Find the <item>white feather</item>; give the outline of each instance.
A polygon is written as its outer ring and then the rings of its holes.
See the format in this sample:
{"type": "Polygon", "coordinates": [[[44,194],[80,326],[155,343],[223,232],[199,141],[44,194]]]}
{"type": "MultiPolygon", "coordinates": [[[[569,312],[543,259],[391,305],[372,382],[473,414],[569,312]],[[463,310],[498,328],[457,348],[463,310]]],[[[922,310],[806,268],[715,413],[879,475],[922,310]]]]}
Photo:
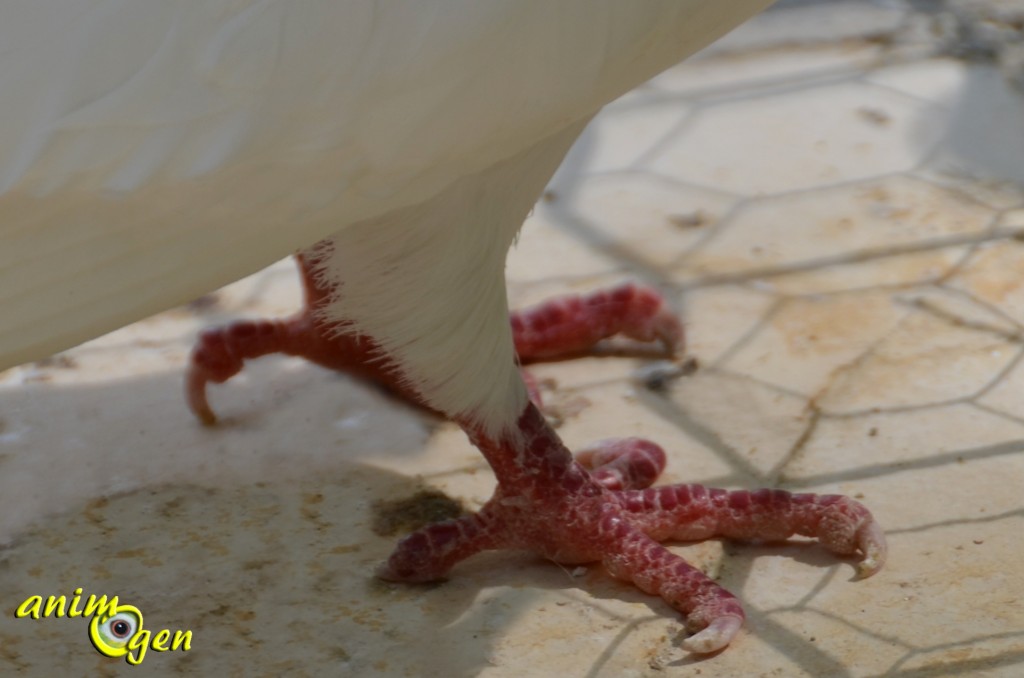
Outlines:
{"type": "Polygon", "coordinates": [[[528,400],[514,361],[514,349],[509,325],[504,270],[508,249],[538,195],[586,124],[585,119],[478,174],[461,178],[429,201],[347,227],[309,252],[322,282],[337,290],[323,317],[374,337],[389,360],[399,367],[403,378],[430,406],[453,417],[468,420],[494,434],[513,424],[528,400]]]}
{"type": "MultiPolygon", "coordinates": [[[[528,191],[538,192],[568,137],[542,144],[595,112],[600,106],[706,44],[767,4],[770,0],[377,0],[0,0],[0,369],[54,352],[225,284],[334,233],[337,246],[356,246],[374,223],[381,246],[407,238],[446,243],[461,267],[477,256],[477,302],[489,308],[463,321],[495,324],[504,306],[500,274],[503,251],[525,211],[528,191]],[[525,159],[513,173],[523,188],[511,187],[515,198],[471,209],[448,234],[436,220],[440,214],[456,215],[475,181],[488,188],[533,147],[535,176],[524,176],[525,159]]],[[[389,323],[342,299],[339,314],[351,313],[389,347],[413,346],[416,322],[428,332],[452,331],[425,311],[378,336],[389,323]]],[[[423,368],[416,378],[451,411],[463,412],[471,399],[448,392],[449,379],[423,368]]],[[[410,262],[402,284],[384,287],[396,296],[452,281],[418,276],[410,262]]],[[[492,357],[510,346],[479,328],[485,336],[480,350],[492,357]]],[[[443,350],[414,349],[405,358],[436,361],[443,350]]],[[[349,290],[372,284],[338,272],[349,290]]],[[[377,295],[368,303],[421,306],[377,295]]],[[[505,369],[491,387],[503,391],[509,378],[505,369]]],[[[443,251],[431,245],[430,262],[446,261],[443,251]]],[[[360,276],[383,273],[363,265],[360,276]]],[[[445,303],[471,303],[466,296],[445,303]]]]}

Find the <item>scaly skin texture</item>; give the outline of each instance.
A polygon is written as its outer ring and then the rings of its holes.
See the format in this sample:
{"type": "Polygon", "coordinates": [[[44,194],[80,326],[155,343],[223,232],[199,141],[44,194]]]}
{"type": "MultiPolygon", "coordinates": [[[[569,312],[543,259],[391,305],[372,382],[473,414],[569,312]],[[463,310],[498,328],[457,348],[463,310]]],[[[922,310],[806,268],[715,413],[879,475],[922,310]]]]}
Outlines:
{"type": "MultiPolygon", "coordinates": [[[[705,654],[726,647],[741,627],[745,614],[736,598],[659,543],[664,540],[696,540],[719,537],[776,541],[797,535],[813,538],[838,555],[860,554],[859,573],[866,577],[881,569],[887,552],[883,533],[865,506],[838,495],[791,494],[782,490],[729,491],[693,485],[651,486],[665,466],[665,452],[653,442],[635,438],[602,441],[580,451],[575,459],[540,412],[539,393],[525,372],[532,401],[519,418],[514,432],[493,440],[468,421],[458,422],[492,467],[499,483],[493,496],[478,513],[424,528],[404,538],[377,575],[393,581],[430,581],[444,578],[456,563],[484,549],[530,549],[558,563],[601,562],[610,573],[662,598],[685,616],[692,636],[683,643],[686,650],[705,654]]],[[[319,288],[302,257],[298,257],[307,300],[301,313],[280,321],[241,321],[220,329],[204,331],[194,349],[185,387],[190,408],[206,425],[216,422],[205,393],[208,382],[222,383],[240,371],[245,360],[277,352],[302,357],[324,366],[372,379],[422,406],[422,397],[407,388],[371,339],[345,334],[317,322],[315,310],[327,301],[330,291],[319,288]]],[[[620,334],[642,341],[660,341],[670,353],[682,346],[682,326],[654,290],[629,284],[583,297],[566,297],[512,315],[510,320],[520,361],[528,362],[584,352],[600,340],[620,334]]]]}

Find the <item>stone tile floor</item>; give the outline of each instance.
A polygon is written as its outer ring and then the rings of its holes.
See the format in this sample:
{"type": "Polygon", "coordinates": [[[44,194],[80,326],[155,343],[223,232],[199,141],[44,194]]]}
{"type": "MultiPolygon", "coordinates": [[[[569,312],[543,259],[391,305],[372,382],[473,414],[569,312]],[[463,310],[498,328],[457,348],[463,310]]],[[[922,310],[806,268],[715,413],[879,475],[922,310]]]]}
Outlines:
{"type": "Polygon", "coordinates": [[[568,571],[526,555],[482,555],[459,566],[448,584],[425,587],[386,585],[370,577],[397,537],[380,535],[381,502],[433,487],[473,508],[489,497],[493,477],[460,432],[349,378],[284,358],[260,360],[212,396],[223,426],[205,431],[189,417],[181,397],[181,370],[196,330],[237,317],[287,314],[299,298],[292,264],[285,261],[219,292],[39,363],[0,374],[0,602],[0,669],[6,675],[114,675],[133,670],[92,650],[82,619],[15,620],[12,610],[29,595],[115,594],[144,611],[146,629],[192,629],[192,651],[145,655],[146,672],[240,675],[529,676],[1018,676],[1024,668],[1024,317],[1024,98],[998,70],[999,49],[989,49],[990,63],[957,59],[942,29],[959,17],[916,2],[789,2],[609,107],[581,140],[530,219],[508,266],[513,306],[634,277],[664,289],[686,319],[695,371],[653,391],[637,373],[658,364],[656,356],[609,355],[535,367],[570,446],[609,436],[641,435],[659,441],[671,454],[665,480],[851,494],[868,504],[888,530],[892,557],[882,574],[853,582],[853,567],[808,544],[754,545],[714,542],[673,546],[742,598],[750,617],[745,631],[729,650],[710,658],[687,657],[678,647],[680,623],[665,605],[589,567],[568,571]]]}

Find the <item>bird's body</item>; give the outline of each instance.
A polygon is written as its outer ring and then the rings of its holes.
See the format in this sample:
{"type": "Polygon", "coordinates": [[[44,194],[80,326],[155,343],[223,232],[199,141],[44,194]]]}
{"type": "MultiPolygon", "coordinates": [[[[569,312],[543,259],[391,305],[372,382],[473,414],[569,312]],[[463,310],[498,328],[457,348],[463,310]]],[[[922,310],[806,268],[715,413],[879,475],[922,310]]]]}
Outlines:
{"type": "MultiPolygon", "coordinates": [[[[634,6],[610,0],[569,0],[557,3],[461,0],[350,2],[289,0],[178,2],[161,0],[23,1],[0,6],[0,315],[0,368],[41,357],[216,288],[353,225],[407,209],[430,212],[432,202],[458,180],[466,181],[589,118],[604,104],[706,44],[770,2],[761,0],[720,3],[703,0],[666,0],[634,6]]],[[[550,160],[536,174],[551,174],[550,160]]],[[[497,228],[481,218],[479,229],[497,228]]]]}
{"type": "MultiPolygon", "coordinates": [[[[515,365],[503,276],[505,255],[529,209],[587,121],[607,102],[685,57],[768,4],[770,0],[715,0],[515,2],[438,0],[361,2],[112,0],[93,3],[19,1],[0,7],[0,354],[0,368],[43,356],[228,283],[294,250],[304,249],[319,296],[304,332],[368,337],[378,360],[404,391],[463,426],[494,468],[500,483],[495,499],[474,519],[420,534],[403,543],[382,573],[401,580],[440,577],[455,561],[479,549],[526,545],[559,560],[602,560],[612,572],[664,597],[707,631],[690,646],[703,652],[727,644],[743,619],[734,600],[645,535],[692,537],[708,534],[657,522],[693,520],[675,508],[691,504],[690,494],[615,495],[577,465],[531,403],[515,365]]],[[[885,545],[869,513],[840,504],[841,526],[833,530],[835,499],[701,497],[694,493],[692,505],[735,513],[742,504],[804,516],[769,534],[809,533],[839,552],[862,551],[867,573],[880,567],[885,545]]],[[[720,534],[758,537],[722,518],[720,534]]]]}

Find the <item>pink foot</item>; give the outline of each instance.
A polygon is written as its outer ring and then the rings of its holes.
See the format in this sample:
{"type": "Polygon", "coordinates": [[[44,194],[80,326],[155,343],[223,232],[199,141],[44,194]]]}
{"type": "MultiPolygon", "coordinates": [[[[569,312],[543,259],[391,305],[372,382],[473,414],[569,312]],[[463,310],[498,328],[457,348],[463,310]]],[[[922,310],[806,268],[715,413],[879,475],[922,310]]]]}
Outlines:
{"type": "Polygon", "coordinates": [[[659,341],[670,355],[683,347],[683,329],[678,317],[667,308],[661,295],[652,289],[631,282],[611,289],[598,291],[585,296],[569,296],[553,299],[534,307],[513,313],[510,317],[517,354],[522,362],[527,362],[571,355],[589,350],[599,341],[618,335],[645,342],[659,341]]]}
{"type": "MultiPolygon", "coordinates": [[[[444,577],[456,563],[480,551],[507,548],[532,550],[560,563],[601,562],[612,575],[634,582],[642,591],[660,596],[687,617],[687,626],[694,634],[683,645],[692,652],[707,653],[723,648],[737,634],[745,616],[736,598],[657,542],[666,539],[694,540],[716,537],[781,541],[795,534],[815,538],[837,554],[861,554],[860,573],[866,577],[881,568],[886,552],[884,536],[866,508],[842,496],[795,495],[775,490],[729,492],[690,485],[651,488],[665,464],[665,454],[656,444],[638,439],[608,440],[581,450],[576,462],[538,411],[539,391],[529,374],[524,374],[533,401],[519,418],[517,430],[495,440],[460,422],[494,469],[499,482],[493,498],[476,514],[427,527],[405,538],[378,573],[386,579],[424,582],[444,577]]],[[[329,368],[349,371],[379,382],[416,403],[416,394],[406,391],[385,362],[372,360],[378,350],[372,340],[337,333],[317,323],[314,311],[327,301],[329,293],[317,286],[304,259],[298,257],[307,296],[303,311],[283,321],[244,321],[202,334],[194,350],[185,385],[189,407],[207,425],[216,421],[205,394],[208,383],[222,383],[243,369],[244,361],[277,352],[306,358],[329,368]]],[[[600,340],[619,334],[643,341],[660,341],[671,354],[682,346],[682,325],[652,290],[629,284],[583,297],[565,297],[510,316],[516,350],[524,362],[583,352],[600,340]]]]}
{"type": "Polygon", "coordinates": [[[582,456],[596,467],[589,473],[573,458],[534,406],[530,404],[518,422],[518,434],[495,441],[469,429],[469,435],[495,470],[499,484],[492,499],[476,514],[426,527],[405,538],[378,571],[379,577],[399,581],[430,581],[443,578],[457,562],[480,551],[495,549],[529,549],[562,564],[600,561],[613,576],[632,582],[645,592],[657,595],[685,615],[692,636],[684,642],[684,649],[699,653],[713,652],[729,644],[741,626],[745,615],[737,599],[713,581],[659,544],[658,540],[693,540],[717,537],[779,541],[795,535],[814,538],[835,554],[861,554],[859,572],[866,577],[881,569],[886,555],[885,536],[866,508],[851,499],[834,495],[791,494],[780,490],[729,491],[686,485],[639,489],[648,484],[664,465],[664,455],[655,444],[634,439],[607,444],[582,456]],[[617,492],[608,488],[616,484],[627,488],[617,492]]]}

